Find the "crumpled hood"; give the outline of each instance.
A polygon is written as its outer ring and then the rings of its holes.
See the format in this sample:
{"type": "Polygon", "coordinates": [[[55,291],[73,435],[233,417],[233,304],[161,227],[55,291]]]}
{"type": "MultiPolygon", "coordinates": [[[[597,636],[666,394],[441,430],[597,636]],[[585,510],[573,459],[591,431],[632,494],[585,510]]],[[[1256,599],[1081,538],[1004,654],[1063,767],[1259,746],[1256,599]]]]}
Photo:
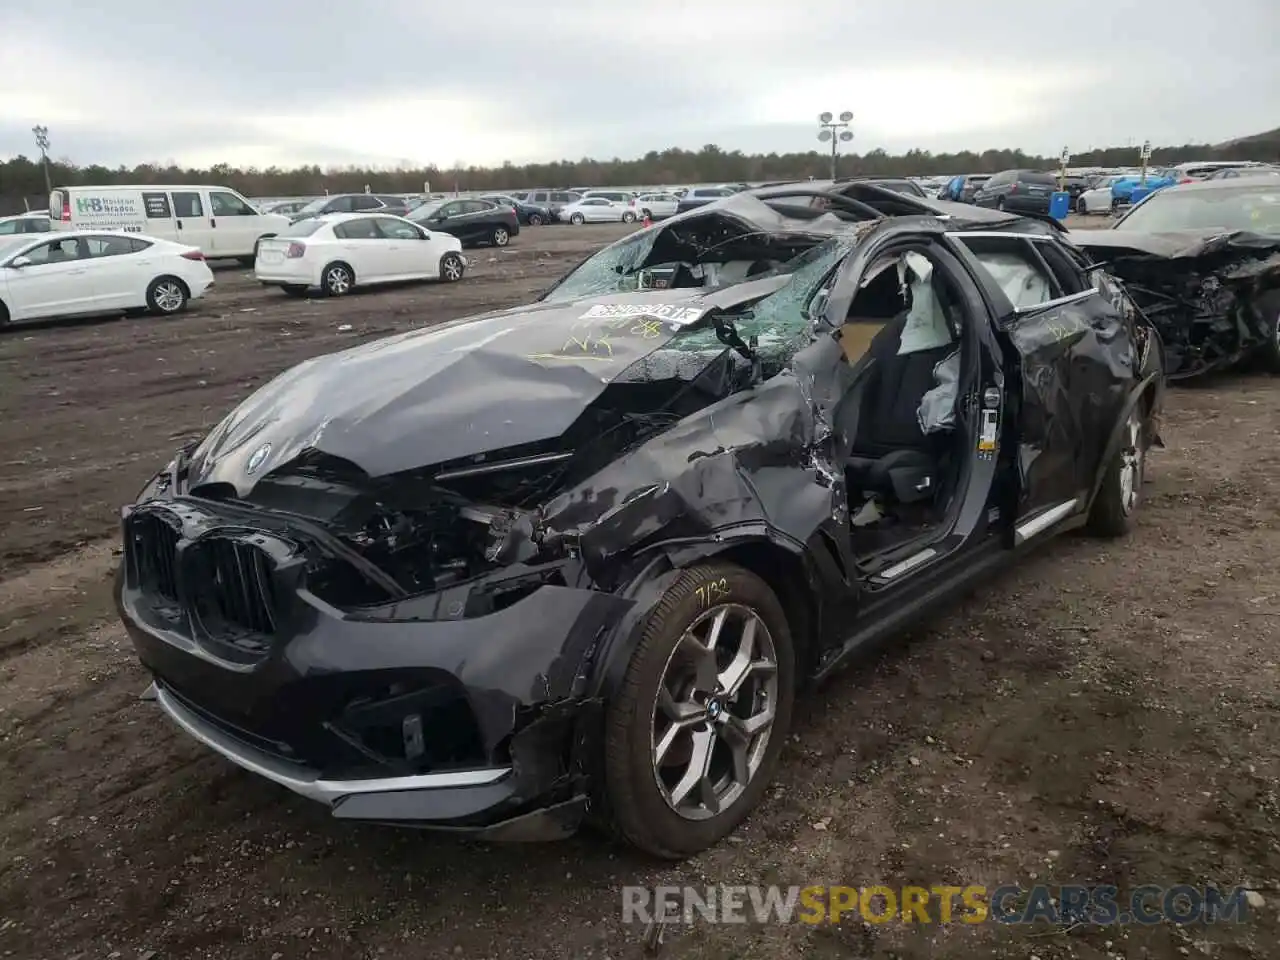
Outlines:
{"type": "Polygon", "coordinates": [[[1099,259],[1136,253],[1172,259],[1195,257],[1227,250],[1250,251],[1264,253],[1280,249],[1280,236],[1252,232],[1214,229],[1170,231],[1155,233],[1113,229],[1091,230],[1073,230],[1068,233],[1069,240],[1099,259]]]}
{"type": "Polygon", "coordinates": [[[404,333],[303,362],[261,387],[219,424],[192,454],[189,484],[230,483],[243,498],[259,479],[308,450],[347,460],[374,477],[560,436],[624,370],[668,343],[683,326],[700,318],[713,303],[685,289],[619,294],[565,303],[530,305],[404,333]]]}

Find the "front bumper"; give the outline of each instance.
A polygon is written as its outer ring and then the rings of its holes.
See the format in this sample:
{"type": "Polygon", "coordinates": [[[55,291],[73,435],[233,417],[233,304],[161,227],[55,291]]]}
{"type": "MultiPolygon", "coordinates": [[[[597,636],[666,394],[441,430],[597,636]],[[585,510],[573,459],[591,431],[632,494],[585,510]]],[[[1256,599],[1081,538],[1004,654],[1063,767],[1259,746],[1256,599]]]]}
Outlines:
{"type": "MultiPolygon", "coordinates": [[[[601,704],[593,695],[594,654],[631,608],[632,602],[590,589],[546,585],[485,616],[465,616],[465,590],[484,590],[486,577],[444,595],[400,601],[393,612],[351,614],[312,595],[288,551],[279,551],[270,531],[245,531],[188,504],[170,567],[178,596],[158,601],[150,591],[128,512],[125,519],[125,556],[117,580],[117,608],[141,660],[155,681],[148,695],[185,732],[244,769],[329,807],[335,817],[468,832],[495,839],[547,839],[573,832],[584,811],[599,730],[601,704]],[[201,551],[211,540],[243,550],[272,549],[269,570],[239,559],[250,578],[272,579],[274,633],[252,640],[216,635],[221,625],[206,615],[215,584],[199,578],[201,551]]],[[[164,507],[145,506],[136,512],[147,519],[170,514],[164,507]]]]}

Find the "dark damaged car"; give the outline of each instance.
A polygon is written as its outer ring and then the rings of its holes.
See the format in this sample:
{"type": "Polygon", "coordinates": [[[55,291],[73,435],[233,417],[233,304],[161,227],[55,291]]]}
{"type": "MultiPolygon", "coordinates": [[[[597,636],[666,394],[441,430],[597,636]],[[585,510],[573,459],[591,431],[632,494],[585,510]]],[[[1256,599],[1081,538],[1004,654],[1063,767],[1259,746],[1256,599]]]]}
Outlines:
{"type": "Polygon", "coordinates": [[[1166,345],[1166,363],[1169,379],[1187,378],[1256,359],[1273,372],[1280,373],[1280,182],[1273,178],[1243,178],[1186,183],[1150,194],[1108,230],[1072,231],[1072,239],[1127,285],[1129,292],[1158,329],[1166,345]]]}
{"type": "Polygon", "coordinates": [[[1007,217],[997,226],[922,215],[893,217],[830,194],[831,212],[784,213],[748,195],[677,218],[598,253],[535,304],[383,339],[301,364],[252,394],[199,444],[181,451],[124,511],[118,608],[153,682],[148,695],[182,728],[236,764],[330,807],[337,818],[421,826],[508,840],[563,837],[590,816],[650,853],[679,859],[724,838],[760,800],[778,764],[798,691],[830,674],[863,645],[886,636],[1053,534],[1083,525],[1103,536],[1122,535],[1132,522],[1162,400],[1161,343],[1129,301],[1051,226],[1007,217]],[[710,284],[693,274],[714,264],[743,279],[710,284]],[[804,248],[789,260],[747,275],[791,246],[804,248]]]}

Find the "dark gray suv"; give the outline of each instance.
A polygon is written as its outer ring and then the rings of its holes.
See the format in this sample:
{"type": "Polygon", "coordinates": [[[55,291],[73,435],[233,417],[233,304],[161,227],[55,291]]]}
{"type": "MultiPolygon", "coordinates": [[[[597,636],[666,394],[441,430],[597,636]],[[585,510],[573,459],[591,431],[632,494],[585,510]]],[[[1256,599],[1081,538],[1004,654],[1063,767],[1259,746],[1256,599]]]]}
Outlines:
{"type": "Polygon", "coordinates": [[[553,222],[560,222],[560,210],[566,205],[582,199],[582,195],[576,192],[563,190],[554,190],[542,188],[520,193],[513,193],[512,196],[530,205],[544,208],[548,210],[553,222]]]}
{"type": "Polygon", "coordinates": [[[1020,213],[1048,214],[1052,195],[1057,188],[1055,178],[1049,173],[1027,170],[1007,170],[994,175],[981,186],[973,196],[973,203],[979,206],[1020,213]]]}

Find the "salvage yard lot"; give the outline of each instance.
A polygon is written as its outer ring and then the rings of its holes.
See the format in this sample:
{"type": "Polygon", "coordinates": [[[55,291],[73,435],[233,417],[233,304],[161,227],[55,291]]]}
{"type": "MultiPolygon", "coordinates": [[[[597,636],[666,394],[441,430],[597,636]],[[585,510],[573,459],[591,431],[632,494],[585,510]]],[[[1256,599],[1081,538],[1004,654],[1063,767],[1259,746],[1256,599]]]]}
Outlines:
{"type": "Polygon", "coordinates": [[[417,958],[435,956],[549,958],[638,956],[641,930],[620,923],[622,884],[934,884],[1059,882],[1251,885],[1266,899],[1245,926],[1072,930],[872,926],[848,919],[838,927],[699,927],[672,933],[668,957],[954,957],[1271,957],[1280,934],[1280,491],[1280,379],[1240,373],[1169,393],[1164,450],[1154,451],[1137,532],[1115,543],[1066,536],[898,645],[837,677],[802,705],[772,797],[731,841],[681,866],[653,866],[590,835],[549,847],[480,847],[419,833],[335,823],[320,808],[216,759],[135,697],[146,686],[109,599],[118,510],[184,439],[202,434],[242,396],[297,360],[409,328],[524,301],[624,227],[529,229],[507,250],[473,250],[471,275],[458,286],[420,285],[327,301],[292,300],[257,286],[242,268],[219,269],[213,294],[184,317],[18,327],[0,336],[0,888],[0,955],[18,957],[137,957],[417,958]]]}

